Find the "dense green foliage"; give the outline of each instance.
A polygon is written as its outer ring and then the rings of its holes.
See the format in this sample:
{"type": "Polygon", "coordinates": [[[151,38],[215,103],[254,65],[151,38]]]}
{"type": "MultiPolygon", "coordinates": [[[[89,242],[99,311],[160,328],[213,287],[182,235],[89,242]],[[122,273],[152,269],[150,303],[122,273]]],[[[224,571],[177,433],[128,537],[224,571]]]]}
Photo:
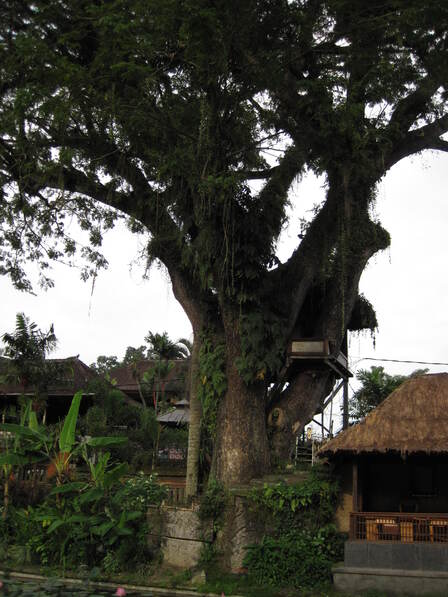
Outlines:
{"type": "Polygon", "coordinates": [[[272,518],[272,532],[264,537],[261,543],[249,546],[245,560],[249,575],[256,583],[277,586],[292,586],[298,588],[305,588],[328,582],[332,564],[342,557],[343,540],[332,523],[338,494],[338,485],[326,471],[313,468],[305,481],[296,485],[289,485],[282,483],[275,485],[267,485],[262,489],[253,489],[249,497],[261,517],[272,518]]]}
{"type": "Polygon", "coordinates": [[[87,435],[97,436],[106,435],[112,432],[117,436],[127,438],[127,443],[111,448],[113,455],[116,459],[128,463],[135,471],[151,466],[158,432],[158,426],[153,409],[143,409],[127,403],[123,394],[101,378],[89,383],[89,391],[95,393],[95,404],[90,407],[85,416],[80,422],[80,430],[87,435]]]}
{"type": "Polygon", "coordinates": [[[41,264],[41,285],[51,285],[48,268],[52,260],[80,256],[85,264],[82,277],[95,276],[107,263],[101,253],[102,236],[118,216],[126,218],[131,230],[147,234],[146,259],[163,262],[197,336],[209,327],[217,330],[212,343],[224,345],[226,366],[237,364],[242,381],[261,398],[247,413],[239,380],[229,378],[222,402],[231,394],[231,407],[217,428],[216,441],[223,466],[216,465],[225,482],[242,481],[245,474],[258,474],[269,465],[267,434],[259,433],[257,450],[246,455],[247,437],[225,424],[229,417],[253,419],[258,430],[261,414],[278,407],[284,410],[276,428],[273,446],[287,454],[296,431],[310,419],[334,379],[327,371],[313,370],[316,384],[307,384],[301,369],[283,372],[290,335],[330,338],[338,351],[348,330],[372,326],[376,319],[366,300],[358,310],[358,281],[370,257],[388,246],[390,239],[370,210],[378,182],[399,160],[427,149],[447,151],[447,43],[448,8],[445,0],[373,0],[361,3],[355,0],[138,0],[92,3],[75,0],[36,0],[32,3],[3,0],[0,11],[0,185],[0,273],[9,275],[18,288],[31,289],[25,270],[28,259],[41,264]],[[325,197],[284,264],[276,257],[276,244],[286,221],[293,183],[308,171],[325,176],[325,197]],[[68,222],[76,218],[84,234],[84,246],[72,238],[68,222]],[[239,466],[229,467],[225,458],[230,449],[231,443],[239,466]],[[263,398],[274,383],[275,391],[268,406],[263,398]]]}
{"type": "Polygon", "coordinates": [[[228,497],[223,486],[213,478],[209,479],[207,488],[201,497],[200,506],[198,512],[199,518],[204,521],[211,521],[215,531],[216,531],[225,509],[227,498],[228,497]]]}
{"type": "Polygon", "coordinates": [[[287,533],[276,539],[266,536],[260,544],[250,546],[245,560],[250,575],[257,584],[264,585],[294,587],[300,589],[318,586],[328,582],[331,577],[331,567],[342,555],[342,542],[333,527],[328,526],[315,533],[305,530],[297,530],[293,532],[287,533]]]}
{"type": "Polygon", "coordinates": [[[332,479],[325,470],[320,470],[314,467],[304,482],[296,485],[290,485],[283,483],[275,485],[266,485],[262,490],[253,489],[250,494],[250,500],[259,507],[267,510],[281,523],[283,530],[296,526],[315,528],[322,526],[331,522],[338,496],[338,486],[336,481],[332,479]]]}
{"type": "MultiPolygon", "coordinates": [[[[140,474],[126,479],[127,464],[114,462],[107,448],[123,444],[125,437],[88,437],[77,439],[76,428],[82,391],[74,397],[62,427],[53,432],[37,424],[29,408],[20,425],[2,423],[1,430],[13,432],[20,442],[20,461],[14,452],[10,463],[16,475],[26,463],[39,462],[46,470],[46,492],[31,505],[29,498],[25,503],[5,501],[1,509],[0,546],[2,559],[20,563],[32,562],[47,567],[75,568],[80,565],[101,567],[107,573],[117,572],[127,566],[145,562],[149,556],[147,549],[147,509],[150,504],[160,504],[165,495],[165,490],[157,484],[153,477],[140,474]],[[77,479],[68,465],[77,457],[82,460],[87,473],[77,479]]],[[[10,455],[2,453],[1,458],[6,462],[10,455]]],[[[2,482],[6,487],[10,480],[9,476],[2,482]]]]}
{"type": "MultiPolygon", "coordinates": [[[[148,529],[146,518],[148,504],[159,504],[165,496],[165,491],[151,476],[139,475],[123,479],[124,468],[109,468],[102,471],[97,470],[98,475],[89,482],[70,482],[56,488],[35,506],[11,507],[7,519],[1,521],[0,551],[2,560],[16,565],[34,563],[46,567],[58,566],[64,569],[76,569],[79,565],[101,567],[105,573],[113,573],[143,564],[151,558],[146,546],[148,529]]],[[[107,465],[104,458],[100,460],[102,468],[107,465]]]]}
{"type": "Polygon", "coordinates": [[[88,409],[86,414],[79,422],[79,430],[86,435],[101,436],[111,433],[118,437],[126,438],[126,443],[109,447],[114,460],[127,463],[132,471],[137,472],[141,470],[150,471],[157,461],[157,452],[166,448],[175,448],[186,449],[188,441],[188,429],[179,427],[173,428],[161,427],[157,421],[155,411],[152,407],[142,408],[128,403],[122,393],[103,380],[98,378],[89,384],[89,391],[95,393],[95,404],[88,409]]]}
{"type": "Polygon", "coordinates": [[[207,436],[211,438],[215,437],[219,401],[223,396],[226,390],[227,386],[225,371],[225,348],[223,344],[215,344],[205,336],[201,344],[198,375],[198,397],[202,405],[202,425],[207,436]]]}
{"type": "Polygon", "coordinates": [[[357,379],[362,384],[360,388],[354,392],[349,401],[349,414],[350,418],[353,422],[357,422],[362,419],[382,402],[396,389],[407,380],[413,377],[427,373],[428,369],[417,370],[409,375],[391,375],[385,372],[382,366],[374,366],[369,370],[359,370],[356,375],[357,379]]]}
{"type": "Polygon", "coordinates": [[[45,406],[49,383],[56,383],[61,380],[66,372],[62,363],[47,361],[47,356],[56,348],[57,340],[52,324],[47,332],[43,331],[23,313],[17,313],[16,318],[16,326],[13,333],[4,333],[1,338],[4,346],[3,355],[8,358],[2,362],[2,377],[4,381],[22,386],[24,391],[34,393],[35,409],[42,410],[45,406]]]}

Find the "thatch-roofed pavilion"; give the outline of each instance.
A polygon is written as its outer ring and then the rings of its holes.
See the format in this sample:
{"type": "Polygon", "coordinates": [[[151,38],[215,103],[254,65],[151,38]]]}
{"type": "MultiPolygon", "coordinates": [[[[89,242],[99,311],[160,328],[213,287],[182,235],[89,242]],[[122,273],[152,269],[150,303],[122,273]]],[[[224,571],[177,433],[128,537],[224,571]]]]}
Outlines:
{"type": "Polygon", "coordinates": [[[356,576],[358,584],[373,572],[361,573],[360,569],[400,569],[398,576],[390,573],[388,578],[404,578],[402,569],[431,571],[446,575],[444,587],[448,589],[448,372],[411,378],[397,389],[361,422],[345,430],[321,448],[319,455],[332,461],[341,477],[342,498],[338,512],[338,522],[341,529],[349,532],[349,540],[346,545],[345,566],[337,571],[339,588],[349,588],[342,583],[356,576]]]}
{"type": "Polygon", "coordinates": [[[342,472],[345,492],[343,508],[339,518],[341,527],[348,531],[349,523],[347,510],[356,511],[436,512],[448,512],[448,373],[418,376],[405,382],[361,422],[342,432],[321,449],[320,455],[330,457],[342,472]],[[350,496],[346,495],[351,484],[350,496]]]}
{"type": "Polygon", "coordinates": [[[321,452],[330,455],[346,453],[355,454],[375,453],[380,454],[395,452],[404,456],[411,453],[444,454],[448,453],[448,373],[417,376],[408,380],[399,387],[360,423],[347,429],[325,445],[321,452]]]}

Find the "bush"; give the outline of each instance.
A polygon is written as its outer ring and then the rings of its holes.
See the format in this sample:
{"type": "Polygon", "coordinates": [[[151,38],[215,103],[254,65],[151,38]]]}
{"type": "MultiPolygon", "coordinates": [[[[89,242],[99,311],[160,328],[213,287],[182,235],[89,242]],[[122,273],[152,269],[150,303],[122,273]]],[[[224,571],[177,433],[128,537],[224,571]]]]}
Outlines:
{"type": "Polygon", "coordinates": [[[277,539],[270,537],[265,537],[261,544],[249,546],[244,563],[248,568],[250,577],[258,584],[262,585],[285,586],[292,586],[296,588],[307,588],[315,586],[330,579],[332,560],[328,553],[326,544],[325,531],[323,535],[317,536],[307,530],[293,532],[277,539]]]}
{"type": "Polygon", "coordinates": [[[338,485],[330,476],[328,470],[314,467],[305,481],[296,485],[278,484],[250,491],[249,498],[261,518],[271,520],[273,530],[270,536],[265,536],[261,544],[248,546],[245,561],[250,576],[256,583],[277,586],[293,586],[297,588],[313,587],[330,579],[331,565],[343,556],[343,539],[341,535],[331,523],[338,497],[338,485]]]}
{"type": "Polygon", "coordinates": [[[283,482],[275,485],[266,485],[261,489],[254,489],[250,492],[249,497],[255,507],[274,518],[279,529],[287,532],[293,527],[300,528],[317,529],[328,524],[332,521],[338,498],[339,484],[332,478],[328,470],[315,466],[310,472],[308,478],[299,484],[289,485],[283,482]]]}
{"type": "Polygon", "coordinates": [[[37,508],[16,509],[10,511],[8,519],[0,524],[0,552],[19,563],[28,562],[32,553],[36,562],[44,566],[57,565],[67,568],[75,568],[82,565],[102,567],[108,573],[126,569],[148,559],[147,538],[148,528],[146,519],[147,509],[150,504],[159,505],[165,496],[165,489],[157,484],[155,477],[139,474],[124,480],[120,474],[121,466],[109,470],[109,476],[101,486],[82,483],[70,483],[55,489],[37,508]]]}
{"type": "Polygon", "coordinates": [[[167,488],[158,484],[156,475],[146,475],[141,472],[127,479],[120,493],[120,498],[122,499],[123,509],[134,510],[142,510],[146,511],[150,505],[160,506],[167,494],[167,488]]]}
{"type": "Polygon", "coordinates": [[[213,525],[215,526],[221,518],[224,512],[227,499],[227,496],[224,487],[219,482],[214,479],[210,479],[208,485],[206,492],[202,496],[198,513],[200,519],[204,521],[212,521],[213,525]]]}

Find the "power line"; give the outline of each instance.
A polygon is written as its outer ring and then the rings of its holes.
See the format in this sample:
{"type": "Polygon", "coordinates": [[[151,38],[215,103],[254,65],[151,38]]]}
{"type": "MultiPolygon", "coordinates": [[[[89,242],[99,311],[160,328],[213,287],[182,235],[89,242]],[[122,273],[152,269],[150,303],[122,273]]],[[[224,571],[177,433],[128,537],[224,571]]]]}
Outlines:
{"type": "Polygon", "coordinates": [[[357,360],[355,364],[357,364],[361,361],[365,360],[376,361],[392,362],[401,363],[414,364],[431,365],[448,366],[448,363],[444,362],[430,362],[424,361],[406,360],[392,359],[384,358],[362,357],[357,360]]]}

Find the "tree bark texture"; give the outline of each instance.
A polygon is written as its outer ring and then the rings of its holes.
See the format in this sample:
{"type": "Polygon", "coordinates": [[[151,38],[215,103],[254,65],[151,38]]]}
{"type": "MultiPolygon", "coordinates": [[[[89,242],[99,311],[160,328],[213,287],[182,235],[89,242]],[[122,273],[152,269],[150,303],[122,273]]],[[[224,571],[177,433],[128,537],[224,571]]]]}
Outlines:
{"type": "Polygon", "coordinates": [[[202,411],[201,404],[197,391],[200,347],[200,335],[195,335],[190,359],[189,374],[189,388],[190,416],[188,442],[186,485],[186,496],[189,498],[197,494],[198,490],[199,466],[199,462],[201,438],[201,419],[202,411]]]}
{"type": "Polygon", "coordinates": [[[236,361],[240,355],[240,350],[238,334],[238,323],[234,320],[226,321],[226,338],[227,360],[226,372],[227,376],[227,391],[219,406],[217,428],[217,436],[215,441],[211,475],[227,486],[249,482],[253,478],[260,477],[270,469],[270,455],[267,437],[266,420],[262,388],[256,384],[249,386],[245,384],[237,369],[236,361]]]}
{"type": "MultiPolygon", "coordinates": [[[[389,242],[388,234],[376,223],[370,220],[367,208],[369,193],[371,189],[368,183],[354,185],[357,190],[355,194],[350,187],[350,174],[347,169],[333,176],[333,186],[328,192],[327,207],[337,198],[335,215],[343,224],[343,229],[339,231],[340,239],[336,238],[336,262],[334,274],[326,281],[321,306],[315,308],[312,319],[303,322],[303,314],[298,310],[295,325],[297,331],[306,327],[308,337],[319,337],[331,339],[336,354],[341,347],[357,297],[360,277],[370,257],[378,251],[387,247],[389,242]]],[[[283,393],[277,394],[268,411],[268,423],[271,430],[271,444],[277,459],[284,460],[289,457],[295,438],[312,418],[334,383],[334,374],[328,369],[323,369],[320,364],[303,370],[296,366],[296,372],[292,371],[288,386],[283,393]]],[[[315,239],[324,237],[329,225],[321,218],[323,225],[315,239]]],[[[315,226],[319,223],[319,218],[315,218],[315,226]]],[[[316,253],[321,249],[316,246],[316,253]]],[[[308,246],[308,253],[312,252],[308,246]]]]}
{"type": "Polygon", "coordinates": [[[327,370],[308,369],[302,372],[294,379],[288,389],[284,392],[280,401],[269,413],[268,420],[272,435],[271,443],[272,449],[278,459],[282,461],[290,460],[291,452],[294,443],[294,439],[311,420],[321,404],[324,397],[328,394],[332,384],[333,376],[331,372],[327,370]]]}

